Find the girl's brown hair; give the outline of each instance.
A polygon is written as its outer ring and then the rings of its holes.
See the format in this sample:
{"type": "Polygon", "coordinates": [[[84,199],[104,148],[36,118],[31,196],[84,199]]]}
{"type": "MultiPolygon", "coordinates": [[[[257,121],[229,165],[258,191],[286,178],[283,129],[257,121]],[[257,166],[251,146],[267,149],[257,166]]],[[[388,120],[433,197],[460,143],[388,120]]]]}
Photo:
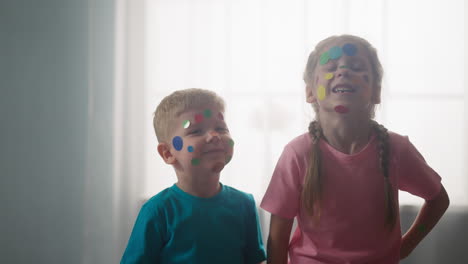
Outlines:
{"type": "MultiPolygon", "coordinates": [[[[315,223],[320,220],[322,199],[323,195],[323,177],[321,157],[321,152],[319,146],[319,141],[323,136],[319,121],[319,113],[317,104],[313,102],[313,107],[316,114],[317,120],[311,122],[309,126],[309,134],[312,140],[310,155],[308,166],[301,195],[302,207],[312,216],[315,223]]],[[[385,127],[372,120],[370,125],[377,135],[380,167],[383,175],[383,180],[385,196],[385,207],[387,211],[385,225],[392,229],[396,223],[397,213],[393,190],[389,177],[389,155],[390,151],[388,131],[385,127]]],[[[344,35],[340,36],[333,36],[321,41],[311,53],[309,57],[304,75],[304,80],[307,85],[312,85],[312,80],[314,79],[315,69],[318,63],[320,53],[331,43],[338,40],[348,40],[359,43],[367,50],[372,68],[375,83],[379,88],[382,82],[383,70],[381,64],[378,58],[376,50],[370,43],[363,39],[352,35],[344,35]]],[[[374,118],[374,105],[370,110],[370,118],[374,118]]]]}

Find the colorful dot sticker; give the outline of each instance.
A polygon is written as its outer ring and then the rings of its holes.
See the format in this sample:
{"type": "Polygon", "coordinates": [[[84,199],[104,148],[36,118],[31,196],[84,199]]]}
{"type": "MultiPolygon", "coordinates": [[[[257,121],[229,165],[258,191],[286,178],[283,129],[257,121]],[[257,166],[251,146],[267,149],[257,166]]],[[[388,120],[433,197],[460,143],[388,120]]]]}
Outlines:
{"type": "Polygon", "coordinates": [[[199,123],[203,121],[203,115],[201,114],[196,114],[195,117],[195,122],[198,123],[199,123]]]}
{"type": "Polygon", "coordinates": [[[338,113],[344,114],[349,112],[349,109],[347,107],[340,105],[337,106],[333,109],[338,113]]]}
{"type": "Polygon", "coordinates": [[[231,148],[232,147],[234,146],[234,141],[231,139],[229,139],[229,142],[228,142],[231,148]]]}
{"type": "Polygon", "coordinates": [[[184,129],[187,129],[190,125],[190,121],[188,120],[184,120],[182,124],[184,129]]]}
{"type": "Polygon", "coordinates": [[[230,156],[229,154],[226,158],[225,162],[226,164],[230,162],[232,158],[231,154],[230,156]]]}
{"type": "Polygon", "coordinates": [[[196,166],[200,164],[200,159],[196,158],[194,158],[191,160],[191,164],[194,166],[196,166]]]}
{"type": "Polygon", "coordinates": [[[344,47],[342,49],[345,54],[349,56],[354,56],[357,52],[357,48],[354,44],[348,43],[342,46],[344,47]]]}
{"type": "Polygon", "coordinates": [[[325,79],[328,80],[332,79],[334,75],[332,74],[334,73],[328,73],[325,75],[325,79]]]}
{"type": "Polygon", "coordinates": [[[204,110],[203,114],[205,118],[210,118],[212,115],[212,111],[209,109],[205,109],[207,110],[204,110]]]}
{"type": "Polygon", "coordinates": [[[329,58],[333,60],[340,58],[342,55],[342,51],[341,47],[335,46],[331,48],[330,47],[329,54],[329,58]]]}
{"type": "Polygon", "coordinates": [[[326,96],[326,90],[324,86],[323,85],[319,85],[318,89],[317,90],[317,96],[319,100],[324,100],[326,96]]]}
{"type": "Polygon", "coordinates": [[[324,52],[320,57],[320,65],[324,65],[324,64],[328,63],[328,62],[330,58],[328,51],[326,52],[324,52]]]}
{"type": "Polygon", "coordinates": [[[224,117],[222,113],[220,111],[218,114],[218,119],[223,120],[224,120],[224,117]]]}
{"type": "Polygon", "coordinates": [[[188,146],[187,149],[189,153],[190,151],[190,153],[194,151],[194,150],[193,146],[188,146]]]}
{"type": "Polygon", "coordinates": [[[424,224],[420,224],[417,228],[417,229],[419,232],[423,232],[427,229],[426,228],[424,224]]]}
{"type": "Polygon", "coordinates": [[[180,151],[182,149],[183,145],[183,141],[181,137],[179,136],[177,136],[173,138],[172,143],[174,147],[177,151],[180,151]]]}

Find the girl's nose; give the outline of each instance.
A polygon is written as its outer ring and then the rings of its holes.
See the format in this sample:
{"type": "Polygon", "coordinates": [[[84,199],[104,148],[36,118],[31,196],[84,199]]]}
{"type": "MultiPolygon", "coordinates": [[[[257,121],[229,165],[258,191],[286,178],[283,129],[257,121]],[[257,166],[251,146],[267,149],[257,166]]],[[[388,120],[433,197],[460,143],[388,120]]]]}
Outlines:
{"type": "Polygon", "coordinates": [[[349,77],[349,71],[346,66],[343,66],[339,68],[337,73],[337,77],[349,77]]]}

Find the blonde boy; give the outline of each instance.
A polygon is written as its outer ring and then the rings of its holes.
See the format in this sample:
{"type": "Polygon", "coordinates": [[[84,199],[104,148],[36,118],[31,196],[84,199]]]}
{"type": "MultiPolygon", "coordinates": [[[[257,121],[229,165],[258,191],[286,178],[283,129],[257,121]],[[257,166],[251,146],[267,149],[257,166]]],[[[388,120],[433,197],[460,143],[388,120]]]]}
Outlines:
{"type": "Polygon", "coordinates": [[[223,168],[232,158],[234,144],[224,118],[224,100],[213,92],[201,89],[187,89],[177,91],[163,99],[156,110],[153,123],[159,144],[157,148],[159,154],[167,164],[172,165],[177,177],[177,183],[156,195],[143,205],[137,219],[121,263],[161,263],[165,264],[190,263],[260,263],[266,258],[261,236],[256,208],[253,196],[219,183],[220,174],[223,168]]]}

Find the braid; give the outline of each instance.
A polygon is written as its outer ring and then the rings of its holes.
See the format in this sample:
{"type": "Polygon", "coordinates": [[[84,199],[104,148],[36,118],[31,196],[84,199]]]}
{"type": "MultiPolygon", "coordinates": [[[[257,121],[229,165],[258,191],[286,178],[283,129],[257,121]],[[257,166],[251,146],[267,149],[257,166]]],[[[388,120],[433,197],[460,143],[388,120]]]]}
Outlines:
{"type": "Polygon", "coordinates": [[[319,142],[322,135],[322,131],[320,127],[319,122],[314,121],[309,124],[309,135],[311,136],[312,142],[310,156],[308,164],[307,172],[304,179],[304,185],[303,189],[301,193],[301,198],[302,204],[308,214],[313,216],[313,219],[317,224],[319,220],[321,212],[321,208],[320,204],[322,196],[322,186],[321,163],[321,158],[319,146],[319,142]]]}
{"type": "Polygon", "coordinates": [[[322,135],[322,132],[319,123],[316,121],[312,121],[309,125],[308,130],[309,128],[309,134],[311,135],[312,139],[312,144],[317,144],[320,139],[322,135]]]}
{"type": "Polygon", "coordinates": [[[377,135],[378,141],[378,145],[379,159],[380,167],[384,177],[385,206],[387,212],[386,221],[386,225],[390,225],[389,226],[392,230],[396,222],[396,214],[395,201],[391,184],[389,177],[389,161],[390,157],[389,155],[390,149],[388,130],[382,125],[372,120],[372,126],[375,131],[377,135]]]}

